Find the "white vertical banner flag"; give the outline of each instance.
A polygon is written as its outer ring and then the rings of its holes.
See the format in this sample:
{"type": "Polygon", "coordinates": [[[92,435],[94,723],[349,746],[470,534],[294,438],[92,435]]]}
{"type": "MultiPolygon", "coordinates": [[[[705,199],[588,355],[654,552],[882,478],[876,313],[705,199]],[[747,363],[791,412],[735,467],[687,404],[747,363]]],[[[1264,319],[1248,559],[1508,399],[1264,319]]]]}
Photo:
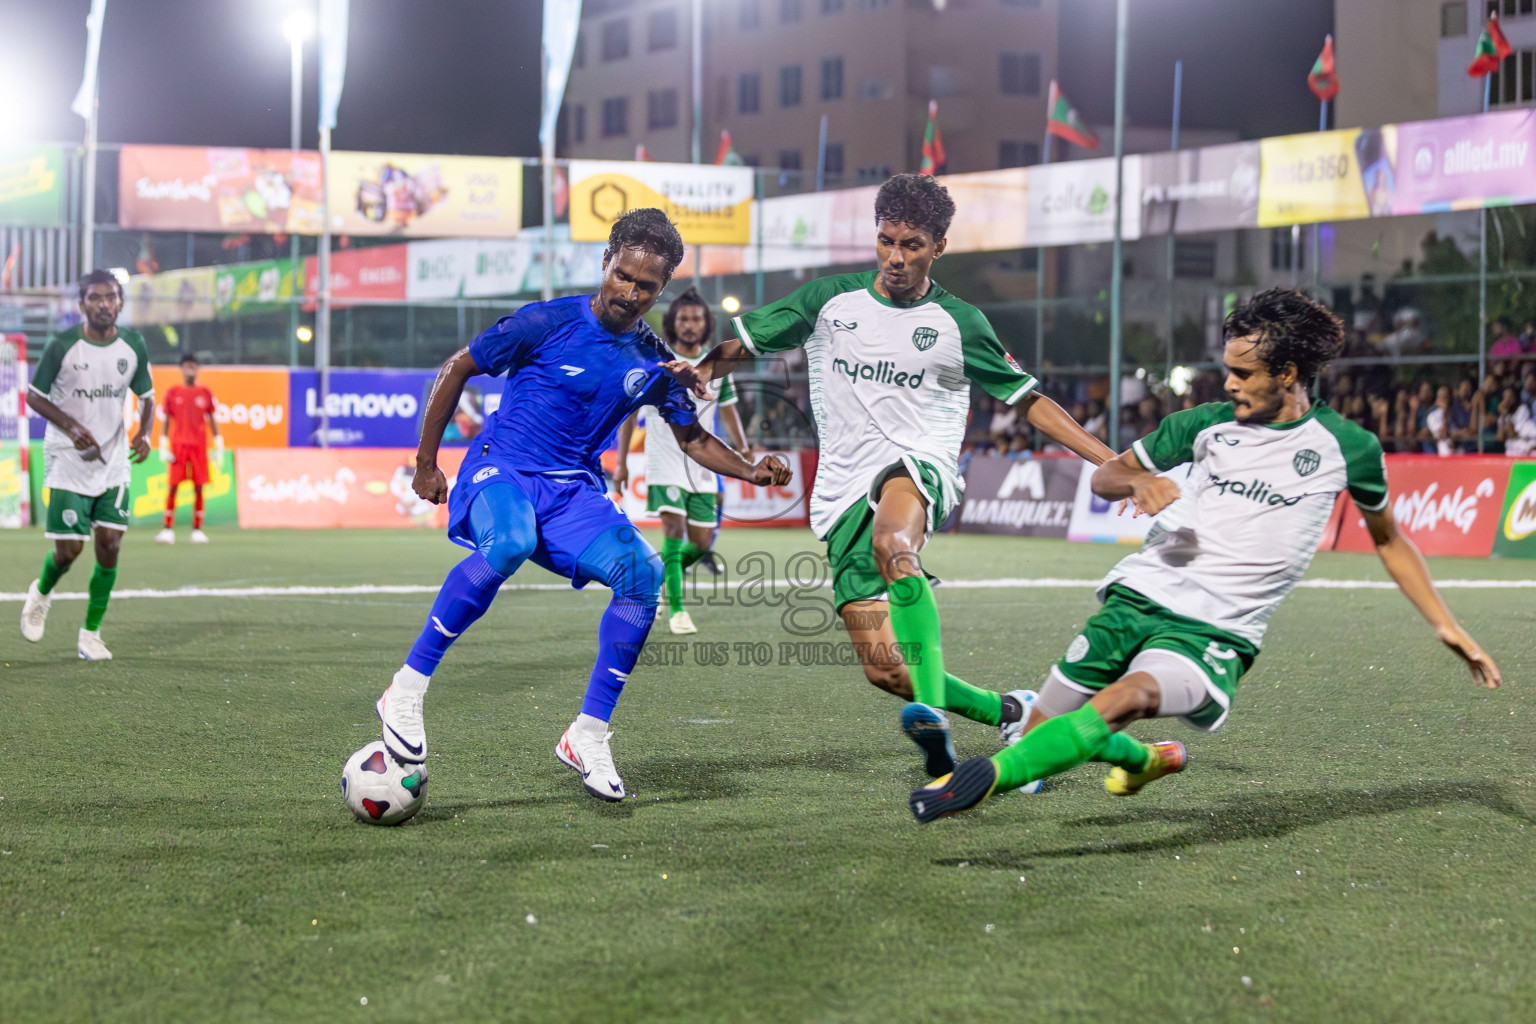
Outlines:
{"type": "Polygon", "coordinates": [[[88,43],[82,83],[71,105],[71,110],[84,119],[90,119],[95,97],[102,29],[107,0],[92,0],[91,9],[87,19],[88,43]]]}
{"type": "Polygon", "coordinates": [[[320,83],[319,128],[334,129],[346,71],[346,57],[348,30],[349,0],[320,0],[319,13],[320,83]]]}
{"type": "Polygon", "coordinates": [[[542,60],[544,80],[540,132],[541,147],[553,152],[557,121],[573,58],[581,13],[581,0],[543,0],[542,60]]]}

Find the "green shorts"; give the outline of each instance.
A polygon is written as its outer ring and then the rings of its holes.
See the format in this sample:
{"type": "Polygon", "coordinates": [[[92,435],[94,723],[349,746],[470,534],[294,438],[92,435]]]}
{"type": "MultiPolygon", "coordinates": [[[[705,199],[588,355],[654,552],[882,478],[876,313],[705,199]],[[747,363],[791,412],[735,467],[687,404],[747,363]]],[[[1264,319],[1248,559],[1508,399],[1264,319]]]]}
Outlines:
{"type": "Polygon", "coordinates": [[[96,496],[88,496],[57,488],[50,489],[46,514],[45,537],[52,539],[89,538],[94,527],[125,531],[129,524],[129,486],[124,484],[109,489],[96,496]]]}
{"type": "MultiPolygon", "coordinates": [[[[839,609],[853,601],[878,599],[886,594],[886,584],[877,567],[873,549],[873,519],[881,487],[896,473],[905,472],[911,477],[914,466],[918,474],[914,478],[928,502],[929,520],[927,527],[930,532],[942,524],[950,510],[938,472],[926,462],[909,457],[881,471],[876,477],[867,500],[850,507],[836,522],[826,537],[828,557],[832,570],[835,606],[839,609]]],[[[930,581],[937,578],[927,573],[930,581]]]]}
{"type": "Polygon", "coordinates": [[[1203,674],[1210,700],[1184,719],[1193,726],[1211,732],[1223,724],[1235,697],[1240,679],[1259,653],[1250,642],[1200,621],[1175,614],[1154,601],[1123,585],[1111,584],[1102,605],[1053,668],[1052,676],[1080,693],[1094,694],[1125,676],[1139,654],[1151,650],[1168,652],[1203,674]]]}
{"type": "Polygon", "coordinates": [[[693,492],[674,486],[648,486],[647,509],[653,513],[668,512],[683,515],[690,524],[712,527],[717,523],[716,511],[718,499],[718,492],[693,492]]]}

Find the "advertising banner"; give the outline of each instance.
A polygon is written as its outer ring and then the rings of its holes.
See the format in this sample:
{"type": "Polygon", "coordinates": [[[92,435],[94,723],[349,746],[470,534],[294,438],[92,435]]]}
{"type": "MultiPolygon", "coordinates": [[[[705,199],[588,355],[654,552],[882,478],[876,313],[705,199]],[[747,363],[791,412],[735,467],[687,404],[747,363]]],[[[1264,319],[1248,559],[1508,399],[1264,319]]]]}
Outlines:
{"type": "Polygon", "coordinates": [[[125,291],[125,305],[119,320],[123,325],[138,328],[142,326],[211,321],[215,312],[216,274],[214,267],[198,267],[145,275],[132,275],[125,291]]]}
{"type": "MultiPolygon", "coordinates": [[[[1506,458],[1465,456],[1442,458],[1431,455],[1386,455],[1386,470],[1393,515],[1400,531],[1414,542],[1425,555],[1488,556],[1492,550],[1510,474],[1510,462],[1506,458]]],[[[1363,518],[1346,494],[1340,494],[1340,523],[1335,551],[1375,552],[1363,518]]]]}
{"type": "MultiPolygon", "coordinates": [[[[722,527],[807,526],[809,522],[805,483],[814,476],[814,463],[808,463],[806,450],[776,452],[787,459],[794,472],[790,482],[782,487],[761,487],[723,476],[724,486],[722,527]]],[[[648,488],[645,475],[646,461],[644,451],[631,451],[626,458],[630,474],[628,485],[616,499],[632,522],[647,527],[660,525],[659,517],[647,510],[648,488]]],[[[611,474],[616,463],[616,452],[611,450],[603,455],[604,470],[611,474]]]]}
{"type": "Polygon", "coordinates": [[[678,227],[685,245],[747,245],[750,241],[750,209],[754,196],[753,170],[749,167],[641,162],[574,160],[569,164],[571,237],[577,241],[606,241],[614,221],[633,208],[654,207],[662,209],[678,227]]]}
{"type": "Polygon", "coordinates": [[[30,483],[24,463],[25,447],[28,443],[26,439],[19,440],[0,440],[0,528],[14,529],[27,526],[30,522],[30,483]]]}
{"type": "Polygon", "coordinates": [[[819,192],[776,197],[752,204],[750,244],[745,254],[744,269],[749,272],[814,268],[832,264],[831,236],[834,192],[819,192]],[[759,224],[761,224],[761,260],[758,252],[759,224]]]}
{"type": "Polygon", "coordinates": [[[131,145],[122,147],[119,160],[119,225],[124,228],[183,231],[320,234],[323,196],[320,154],[306,151],[131,145]]]}
{"type": "MultiPolygon", "coordinates": [[[[289,371],[285,368],[247,367],[205,367],[198,372],[197,383],[210,389],[215,399],[215,420],[228,448],[286,448],[289,442],[289,371]]],[[[152,380],[157,398],[157,417],[161,424],[155,435],[157,441],[164,424],[164,397],[169,388],[184,381],[179,366],[151,366],[152,380]]]]}
{"type": "MultiPolygon", "coordinates": [[[[446,239],[412,242],[408,244],[406,294],[409,301],[418,301],[505,296],[538,291],[543,285],[541,241],[530,232],[516,239],[500,240],[470,239],[446,239]]],[[[557,237],[555,253],[556,269],[556,288],[595,287],[601,278],[602,243],[573,243],[557,237]]]]}
{"type": "Polygon", "coordinates": [[[973,457],[965,474],[965,491],[959,514],[957,531],[967,533],[1063,538],[1067,536],[1082,467],[1078,458],[1047,458],[1013,459],[1001,456],[978,456],[973,457]]]}
{"type": "MultiPolygon", "coordinates": [[[[161,461],[157,450],[152,449],[149,459],[133,467],[130,505],[131,525],[157,528],[163,525],[163,516],[167,498],[170,467],[161,461]]],[[[237,520],[234,452],[226,451],[222,461],[216,461],[210,447],[209,458],[209,481],[204,490],[206,525],[235,524],[237,520]]],[[[176,523],[190,526],[194,509],[193,493],[190,483],[184,483],[179,489],[176,523]]]]}
{"type": "Polygon", "coordinates": [[[215,267],[215,313],[220,318],[237,315],[266,312],[288,308],[289,302],[303,292],[295,287],[294,262],[289,259],[274,259],[215,267]]]}
{"type": "MultiPolygon", "coordinates": [[[[239,524],[246,528],[423,527],[441,529],[447,526],[447,505],[434,505],[418,497],[411,488],[414,475],[414,449],[345,449],[243,450],[236,452],[239,524]]],[[[441,451],[438,462],[453,486],[464,452],[460,449],[441,451]]]]}
{"type": "MultiPolygon", "coordinates": [[[[1092,493],[1091,482],[1094,466],[1080,462],[1079,476],[1067,535],[1069,540],[1112,543],[1139,544],[1144,541],[1157,517],[1135,515],[1131,507],[1120,513],[1121,502],[1110,502],[1092,493]]],[[[1187,479],[1190,466],[1185,464],[1160,474],[1181,484],[1187,479]]]]}
{"type": "Polygon", "coordinates": [[[949,191],[960,213],[952,222],[948,236],[949,250],[957,252],[987,251],[1022,247],[1026,245],[1030,168],[1010,169],[944,176],[939,179],[949,191]]]}
{"type": "MultiPolygon", "coordinates": [[[[326,401],[329,446],[367,448],[417,447],[435,370],[331,370],[326,401]]],[[[496,411],[506,380],[478,375],[467,380],[456,411],[447,426],[442,442],[444,446],[467,445],[483,428],[485,417],[496,411]]],[[[289,371],[289,407],[292,411],[287,442],[294,447],[318,446],[321,421],[318,374],[312,370],[289,371]]]]}
{"type": "MultiPolygon", "coordinates": [[[[1115,160],[1108,158],[1032,166],[1028,170],[1028,200],[1025,229],[1026,243],[1031,246],[1111,241],[1114,233],[1114,192],[1116,180],[1115,160]]],[[[1122,205],[1122,237],[1127,240],[1140,238],[1141,159],[1133,156],[1124,158],[1123,180],[1125,200],[1122,205]]]]}
{"type": "MultiPolygon", "coordinates": [[[[331,254],[330,263],[331,289],[334,308],[342,308],[361,301],[404,301],[408,295],[406,290],[408,250],[406,243],[337,250],[331,254]]],[[[315,310],[319,289],[318,261],[316,256],[306,256],[304,266],[305,310],[315,310]]]]}
{"type": "Polygon", "coordinates": [[[1349,129],[1260,139],[1261,159],[1258,216],[1259,227],[1363,218],[1371,216],[1356,143],[1360,141],[1375,172],[1371,185],[1389,213],[1391,205],[1391,176],[1382,172],[1391,162],[1384,133],[1349,129]],[[1374,137],[1376,149],[1368,145],[1374,137]]]}
{"type": "Polygon", "coordinates": [[[1401,124],[1397,126],[1399,163],[1396,169],[1396,196],[1391,212],[1398,214],[1424,213],[1536,202],[1536,119],[1528,109],[1401,124]]]}
{"type": "Polygon", "coordinates": [[[60,146],[20,145],[0,146],[0,226],[37,227],[61,227],[64,223],[64,151],[60,146]]]}
{"type": "Polygon", "coordinates": [[[1260,166],[1260,143],[1246,142],[1141,156],[1141,236],[1251,228],[1258,226],[1260,166]]]}
{"type": "Polygon", "coordinates": [[[501,238],[516,236],[521,228],[523,166],[517,158],[427,155],[336,151],[330,155],[328,190],[332,232],[340,234],[412,237],[472,237],[501,238]]]}
{"type": "Polygon", "coordinates": [[[1536,558],[1536,462],[1519,461],[1511,463],[1505,501],[1494,540],[1492,553],[1497,556],[1536,558]]]}

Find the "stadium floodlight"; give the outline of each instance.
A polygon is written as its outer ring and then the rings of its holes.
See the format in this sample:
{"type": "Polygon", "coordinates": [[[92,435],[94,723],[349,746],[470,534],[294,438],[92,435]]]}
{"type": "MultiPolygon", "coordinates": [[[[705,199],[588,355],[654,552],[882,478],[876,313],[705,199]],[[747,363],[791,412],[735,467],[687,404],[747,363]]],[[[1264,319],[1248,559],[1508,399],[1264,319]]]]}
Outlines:
{"type": "Polygon", "coordinates": [[[721,308],[728,314],[735,314],[741,309],[741,303],[739,299],[731,294],[722,299],[721,304],[721,308]]]}
{"type": "Polygon", "coordinates": [[[282,29],[285,37],[292,46],[299,46],[312,37],[315,26],[313,17],[308,11],[300,10],[292,13],[283,20],[282,29]]]}
{"type": "Polygon", "coordinates": [[[299,342],[307,344],[313,340],[313,330],[307,326],[301,326],[296,329],[295,334],[299,342]]]}

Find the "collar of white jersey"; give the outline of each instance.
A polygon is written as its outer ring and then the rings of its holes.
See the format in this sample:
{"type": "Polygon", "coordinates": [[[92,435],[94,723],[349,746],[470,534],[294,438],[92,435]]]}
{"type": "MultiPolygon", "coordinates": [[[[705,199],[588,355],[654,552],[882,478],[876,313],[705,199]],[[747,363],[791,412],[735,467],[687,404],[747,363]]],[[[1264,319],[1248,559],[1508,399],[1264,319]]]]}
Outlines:
{"type": "Polygon", "coordinates": [[[882,305],[896,309],[907,309],[916,308],[936,300],[943,294],[943,290],[936,280],[928,278],[929,287],[927,292],[922,298],[910,303],[897,302],[879,293],[875,287],[879,271],[871,272],[865,289],[869,295],[882,305]]]}

